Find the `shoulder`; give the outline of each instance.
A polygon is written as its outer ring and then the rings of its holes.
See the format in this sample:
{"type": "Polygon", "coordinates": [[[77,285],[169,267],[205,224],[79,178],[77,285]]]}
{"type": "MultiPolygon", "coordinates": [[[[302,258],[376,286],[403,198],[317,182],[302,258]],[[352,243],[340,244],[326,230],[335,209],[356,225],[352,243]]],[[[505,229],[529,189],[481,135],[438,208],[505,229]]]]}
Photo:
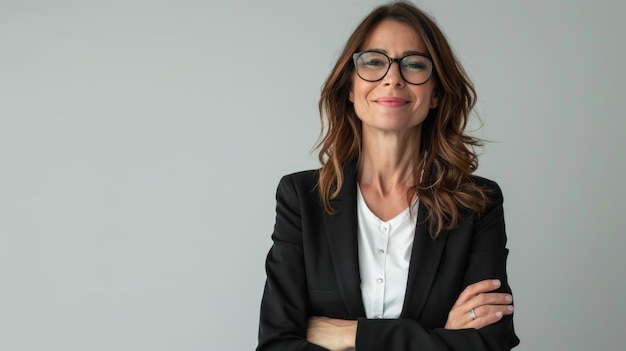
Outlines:
{"type": "Polygon", "coordinates": [[[279,183],[279,187],[289,184],[294,187],[300,189],[314,188],[317,184],[319,176],[319,168],[314,170],[307,170],[291,173],[283,176],[279,183]]]}
{"type": "Polygon", "coordinates": [[[470,177],[470,181],[479,186],[486,187],[486,188],[496,190],[494,189],[499,189],[499,185],[494,181],[490,179],[477,175],[471,175],[470,177]]]}
{"type": "Polygon", "coordinates": [[[482,189],[487,197],[489,203],[500,203],[503,201],[503,197],[501,189],[497,182],[487,178],[481,176],[475,175],[470,175],[470,182],[476,185],[482,189]]]}
{"type": "Polygon", "coordinates": [[[283,195],[291,197],[293,196],[300,197],[305,194],[309,194],[315,191],[318,183],[319,173],[319,168],[314,170],[307,170],[291,173],[283,176],[278,184],[277,195],[283,195]]]}
{"type": "Polygon", "coordinates": [[[282,176],[281,182],[287,181],[291,181],[298,184],[302,184],[317,183],[319,175],[319,169],[313,169],[309,170],[305,170],[292,173],[282,176]]]}

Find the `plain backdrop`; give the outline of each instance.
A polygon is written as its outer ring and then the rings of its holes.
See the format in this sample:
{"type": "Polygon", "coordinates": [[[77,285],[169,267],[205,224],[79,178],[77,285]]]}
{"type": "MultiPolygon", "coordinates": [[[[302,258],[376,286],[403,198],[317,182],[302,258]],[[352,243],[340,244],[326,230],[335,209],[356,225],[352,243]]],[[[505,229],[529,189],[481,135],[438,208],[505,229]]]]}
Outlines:
{"type": "MultiPolygon", "coordinates": [[[[273,228],[276,184],[283,174],[319,166],[315,154],[310,152],[319,134],[318,99],[321,86],[354,26],[380,1],[334,0],[298,1],[202,1],[198,0],[18,1],[0,0],[0,351],[85,350],[252,350],[256,345],[259,305],[264,282],[264,261],[273,228]]],[[[475,84],[479,95],[480,128],[475,135],[491,140],[482,151],[479,174],[495,180],[503,187],[510,253],[508,269],[516,303],[515,326],[522,343],[517,350],[622,350],[626,311],[625,236],[625,89],[624,2],[605,0],[446,1],[424,0],[417,3],[438,21],[475,84]]]]}

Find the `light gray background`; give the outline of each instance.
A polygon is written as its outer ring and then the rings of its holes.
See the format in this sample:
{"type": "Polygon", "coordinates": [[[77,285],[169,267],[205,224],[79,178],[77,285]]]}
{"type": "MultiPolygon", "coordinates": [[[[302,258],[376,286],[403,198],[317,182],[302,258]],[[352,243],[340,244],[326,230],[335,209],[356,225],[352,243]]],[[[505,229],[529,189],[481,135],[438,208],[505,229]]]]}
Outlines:
{"type": "MultiPolygon", "coordinates": [[[[0,1],[0,350],[252,350],[256,343],[258,308],[264,281],[263,265],[274,223],[274,190],[282,174],[318,166],[309,152],[320,132],[316,105],[320,88],[350,31],[378,1],[337,0],[295,1],[137,1],[6,1],[0,1]]],[[[498,181],[504,190],[510,250],[509,273],[516,300],[516,328],[522,342],[518,350],[622,350],[626,310],[624,239],[625,121],[623,102],[625,89],[624,2],[604,0],[448,1],[423,0],[418,3],[436,17],[477,86],[480,99],[477,109],[485,125],[476,134],[493,141],[484,149],[478,173],[498,181]]]]}

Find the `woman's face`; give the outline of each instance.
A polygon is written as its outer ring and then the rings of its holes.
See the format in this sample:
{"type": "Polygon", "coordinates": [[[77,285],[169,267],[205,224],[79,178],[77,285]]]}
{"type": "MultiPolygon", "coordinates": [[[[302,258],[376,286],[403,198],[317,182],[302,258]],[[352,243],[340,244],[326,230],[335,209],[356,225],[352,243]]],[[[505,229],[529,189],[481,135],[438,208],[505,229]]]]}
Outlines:
{"type": "MultiPolygon", "coordinates": [[[[358,117],[362,122],[363,132],[378,131],[389,133],[400,133],[409,131],[414,128],[420,128],[430,109],[436,107],[438,102],[434,92],[434,78],[421,85],[412,85],[403,80],[398,63],[394,62],[382,80],[375,82],[369,82],[362,79],[354,73],[352,79],[352,86],[349,96],[358,117]]],[[[363,44],[361,51],[373,50],[382,52],[392,58],[400,58],[410,53],[427,53],[426,48],[418,34],[409,25],[391,20],[385,20],[378,24],[371,32],[363,44]]]]}

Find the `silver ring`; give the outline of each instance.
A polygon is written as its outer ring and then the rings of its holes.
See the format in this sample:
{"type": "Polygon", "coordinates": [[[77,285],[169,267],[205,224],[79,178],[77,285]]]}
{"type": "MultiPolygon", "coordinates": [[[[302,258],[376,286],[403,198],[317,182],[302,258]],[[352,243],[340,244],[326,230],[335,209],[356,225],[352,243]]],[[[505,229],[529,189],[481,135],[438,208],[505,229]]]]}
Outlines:
{"type": "Polygon", "coordinates": [[[474,308],[470,309],[469,313],[472,320],[476,320],[477,317],[476,316],[474,309],[472,309],[474,308]]]}

